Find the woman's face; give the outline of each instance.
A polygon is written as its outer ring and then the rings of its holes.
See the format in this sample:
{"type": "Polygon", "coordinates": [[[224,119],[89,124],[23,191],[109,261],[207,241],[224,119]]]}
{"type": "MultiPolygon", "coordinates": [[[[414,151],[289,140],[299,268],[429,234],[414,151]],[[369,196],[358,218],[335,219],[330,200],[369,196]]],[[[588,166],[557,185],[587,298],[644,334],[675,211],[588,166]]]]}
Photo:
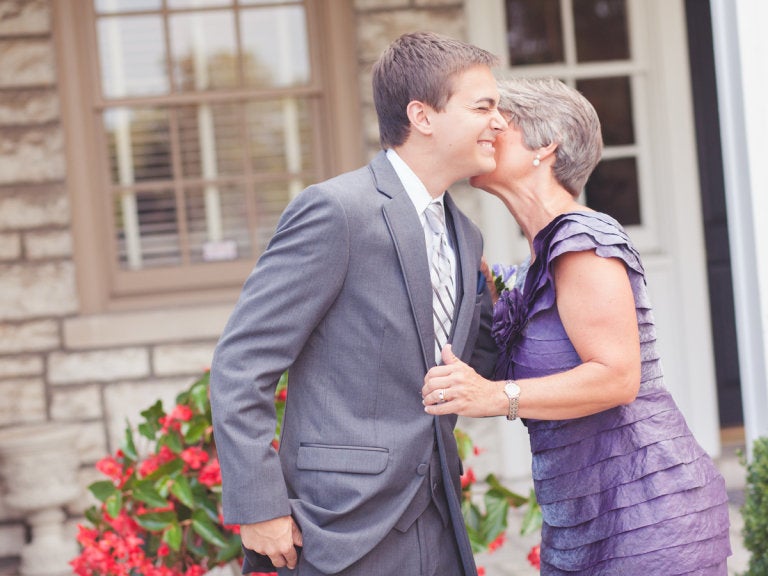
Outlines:
{"type": "Polygon", "coordinates": [[[493,188],[495,184],[509,184],[523,177],[533,169],[534,152],[526,147],[523,141],[523,135],[520,129],[510,121],[509,128],[498,135],[495,144],[495,152],[496,168],[492,172],[475,176],[470,179],[470,184],[475,187],[483,189],[493,188]]]}

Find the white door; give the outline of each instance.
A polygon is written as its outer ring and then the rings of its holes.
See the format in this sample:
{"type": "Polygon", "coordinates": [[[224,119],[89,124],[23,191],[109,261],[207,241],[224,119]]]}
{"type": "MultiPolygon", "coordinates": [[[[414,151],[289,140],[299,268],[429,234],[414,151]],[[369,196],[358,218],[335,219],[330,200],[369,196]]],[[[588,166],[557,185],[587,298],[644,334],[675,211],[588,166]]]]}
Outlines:
{"type": "MultiPolygon", "coordinates": [[[[588,183],[581,201],[620,220],[642,254],[654,306],[660,347],[667,384],[698,440],[714,456],[720,449],[704,249],[683,0],[465,0],[469,40],[501,56],[502,66],[497,75],[554,76],[579,89],[593,104],[602,120],[605,148],[603,159],[588,183]]],[[[480,224],[485,236],[488,262],[517,262],[524,258],[529,250],[514,221],[495,197],[483,193],[480,224]]],[[[520,426],[500,422],[496,431],[505,440],[501,448],[509,477],[527,473],[526,435],[520,426]]]]}

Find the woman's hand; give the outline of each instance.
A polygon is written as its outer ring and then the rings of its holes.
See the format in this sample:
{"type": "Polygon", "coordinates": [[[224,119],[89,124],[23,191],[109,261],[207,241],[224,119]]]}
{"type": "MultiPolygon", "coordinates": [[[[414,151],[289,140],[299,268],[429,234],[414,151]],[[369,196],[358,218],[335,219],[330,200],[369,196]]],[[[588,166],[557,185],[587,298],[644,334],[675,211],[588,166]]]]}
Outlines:
{"type": "Polygon", "coordinates": [[[453,414],[471,417],[479,417],[505,415],[508,409],[508,400],[503,391],[503,383],[490,381],[480,376],[470,367],[455,356],[450,345],[446,345],[442,351],[443,364],[434,367],[426,374],[422,391],[423,402],[427,413],[434,415],[453,414]]]}

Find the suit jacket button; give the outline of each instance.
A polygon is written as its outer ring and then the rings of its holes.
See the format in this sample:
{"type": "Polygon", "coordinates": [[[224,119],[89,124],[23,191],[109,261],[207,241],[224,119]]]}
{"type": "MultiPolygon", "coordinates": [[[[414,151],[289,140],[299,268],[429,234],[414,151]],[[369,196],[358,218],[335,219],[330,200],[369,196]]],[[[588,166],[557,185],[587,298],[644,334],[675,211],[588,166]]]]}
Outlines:
{"type": "Polygon", "coordinates": [[[427,473],[428,469],[428,465],[425,463],[421,463],[417,468],[417,474],[423,476],[427,473]]]}

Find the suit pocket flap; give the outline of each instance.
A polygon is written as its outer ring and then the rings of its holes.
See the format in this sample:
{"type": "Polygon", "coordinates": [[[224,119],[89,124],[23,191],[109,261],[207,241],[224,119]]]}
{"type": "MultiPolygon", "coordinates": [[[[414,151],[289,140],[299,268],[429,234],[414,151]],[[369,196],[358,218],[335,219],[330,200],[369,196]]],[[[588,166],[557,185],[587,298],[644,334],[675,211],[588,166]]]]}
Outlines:
{"type": "Polygon", "coordinates": [[[387,465],[390,450],[384,448],[311,444],[300,444],[297,460],[297,468],[304,470],[312,470],[334,472],[370,474],[378,474],[384,471],[387,465]]]}

